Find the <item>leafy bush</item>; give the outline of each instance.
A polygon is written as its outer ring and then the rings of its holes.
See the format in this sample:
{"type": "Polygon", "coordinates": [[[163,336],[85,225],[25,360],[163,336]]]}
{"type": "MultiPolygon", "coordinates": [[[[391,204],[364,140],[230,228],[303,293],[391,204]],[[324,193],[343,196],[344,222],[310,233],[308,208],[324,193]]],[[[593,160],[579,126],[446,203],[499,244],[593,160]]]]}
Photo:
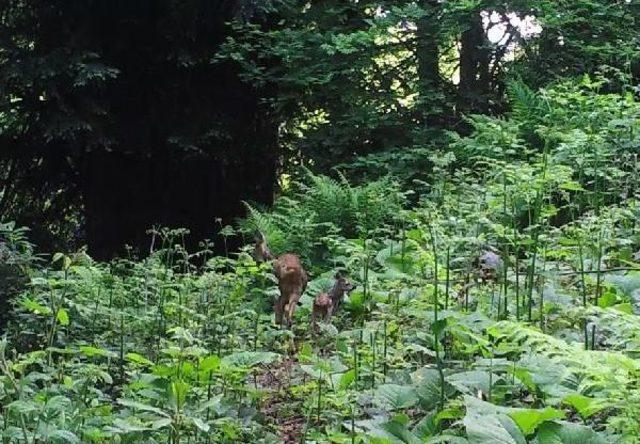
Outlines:
{"type": "Polygon", "coordinates": [[[375,231],[392,226],[402,211],[405,198],[398,185],[390,179],[381,179],[358,186],[351,185],[345,177],[340,175],[338,179],[307,172],[308,181],[292,183],[290,190],[278,201],[272,211],[262,211],[248,203],[249,216],[242,224],[246,231],[260,231],[266,236],[274,254],[280,254],[286,251],[295,251],[309,258],[322,252],[321,239],[328,234],[338,234],[348,238],[354,238],[366,236],[375,231]]]}
{"type": "Polygon", "coordinates": [[[17,228],[14,223],[0,223],[0,332],[6,323],[12,298],[16,295],[26,282],[29,270],[35,260],[32,246],[27,239],[27,228],[17,228]]]}

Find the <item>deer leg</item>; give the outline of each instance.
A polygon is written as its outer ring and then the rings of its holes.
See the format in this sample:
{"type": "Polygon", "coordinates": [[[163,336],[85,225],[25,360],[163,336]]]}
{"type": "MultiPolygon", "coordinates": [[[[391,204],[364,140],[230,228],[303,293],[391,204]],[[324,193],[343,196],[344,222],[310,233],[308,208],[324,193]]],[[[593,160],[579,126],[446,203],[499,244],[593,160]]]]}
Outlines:
{"type": "Polygon", "coordinates": [[[278,299],[274,305],[275,320],[277,325],[282,325],[283,321],[283,312],[284,308],[283,303],[284,303],[284,299],[281,295],[278,299]]]}
{"type": "Polygon", "coordinates": [[[289,299],[288,303],[286,307],[286,316],[289,329],[292,325],[293,315],[294,315],[298,300],[299,300],[299,296],[295,295],[292,295],[289,299]]]}
{"type": "Polygon", "coordinates": [[[326,311],[324,317],[324,322],[328,324],[331,322],[331,318],[333,311],[333,306],[330,306],[326,308],[326,311]]]}
{"type": "Polygon", "coordinates": [[[318,309],[316,305],[314,304],[312,309],[311,318],[311,327],[313,331],[316,331],[317,329],[317,313],[318,309]]]}

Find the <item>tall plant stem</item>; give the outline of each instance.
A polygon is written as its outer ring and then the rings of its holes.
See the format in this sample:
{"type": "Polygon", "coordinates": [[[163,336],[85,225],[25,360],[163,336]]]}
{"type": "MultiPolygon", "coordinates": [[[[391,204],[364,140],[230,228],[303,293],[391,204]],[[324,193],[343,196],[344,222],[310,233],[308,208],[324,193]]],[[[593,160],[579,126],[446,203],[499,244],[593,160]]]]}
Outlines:
{"type": "Polygon", "coordinates": [[[587,307],[587,293],[585,277],[584,256],[583,251],[583,247],[582,238],[578,242],[578,253],[580,265],[580,272],[581,290],[583,307],[587,307]]]}
{"type": "Polygon", "coordinates": [[[434,349],[436,356],[436,363],[438,374],[439,374],[440,384],[439,411],[441,411],[444,407],[444,392],[445,382],[440,350],[440,346],[438,334],[439,329],[438,324],[438,311],[439,297],[438,284],[439,286],[438,277],[438,265],[437,242],[434,230],[431,224],[429,224],[429,231],[431,239],[432,250],[434,259],[434,340],[434,349]]]}

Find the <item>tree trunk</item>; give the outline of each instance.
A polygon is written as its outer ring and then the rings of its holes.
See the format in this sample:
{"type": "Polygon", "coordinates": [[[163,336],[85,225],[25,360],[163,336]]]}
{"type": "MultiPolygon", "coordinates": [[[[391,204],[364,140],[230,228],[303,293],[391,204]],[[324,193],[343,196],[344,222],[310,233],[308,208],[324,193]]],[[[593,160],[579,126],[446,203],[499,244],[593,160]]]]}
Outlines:
{"type": "Polygon", "coordinates": [[[490,77],[489,69],[490,63],[490,52],[486,35],[483,27],[481,14],[477,13],[470,17],[468,29],[463,32],[461,37],[460,62],[460,80],[458,92],[458,113],[465,113],[470,112],[477,113],[487,112],[488,100],[490,77]]]}
{"type": "Polygon", "coordinates": [[[416,53],[418,64],[419,92],[421,113],[427,126],[433,126],[440,120],[445,112],[445,104],[442,98],[442,85],[439,62],[440,55],[439,46],[439,17],[440,5],[437,0],[424,0],[422,6],[427,14],[417,22],[417,48],[416,53]]]}

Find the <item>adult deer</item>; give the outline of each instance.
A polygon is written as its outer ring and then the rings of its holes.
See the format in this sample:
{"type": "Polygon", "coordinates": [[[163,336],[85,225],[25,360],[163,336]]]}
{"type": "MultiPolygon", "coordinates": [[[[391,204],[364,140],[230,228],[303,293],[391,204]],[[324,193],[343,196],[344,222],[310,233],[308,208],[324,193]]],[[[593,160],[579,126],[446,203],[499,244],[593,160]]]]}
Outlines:
{"type": "Polygon", "coordinates": [[[277,324],[284,325],[291,327],[295,311],[300,299],[306,288],[308,281],[308,276],[302,265],[301,259],[297,255],[290,253],[286,253],[275,258],[269,250],[265,237],[262,233],[258,233],[254,250],[254,258],[258,262],[273,261],[273,265],[274,273],[278,281],[278,285],[280,292],[280,296],[274,306],[275,319],[277,324]]]}

